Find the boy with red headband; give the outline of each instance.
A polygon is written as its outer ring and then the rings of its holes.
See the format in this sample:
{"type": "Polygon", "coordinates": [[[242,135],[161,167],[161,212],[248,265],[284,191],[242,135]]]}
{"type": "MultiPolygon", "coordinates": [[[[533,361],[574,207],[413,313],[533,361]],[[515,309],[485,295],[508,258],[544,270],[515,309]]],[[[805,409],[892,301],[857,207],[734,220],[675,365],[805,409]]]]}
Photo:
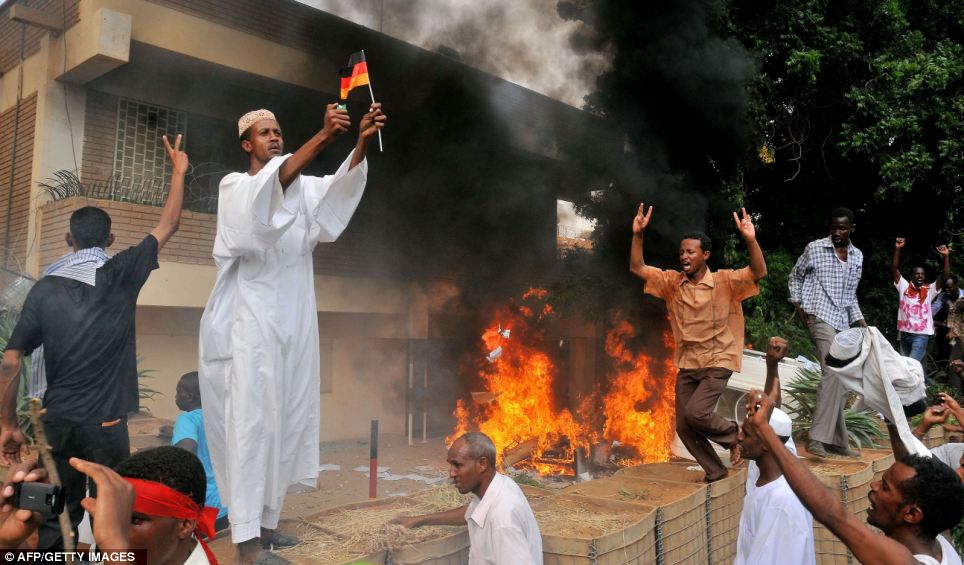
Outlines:
{"type": "MultiPolygon", "coordinates": [[[[206,482],[203,466],[195,456],[180,448],[165,446],[138,452],[117,466],[117,470],[77,458],[70,458],[71,466],[91,479],[97,487],[97,499],[87,497],[80,503],[93,519],[93,532],[97,549],[112,552],[144,548],[149,565],[217,565],[216,559],[201,537],[212,538],[217,509],[204,506],[206,482]]],[[[27,463],[12,471],[0,495],[0,549],[14,549],[20,546],[39,525],[40,515],[30,516],[11,507],[8,500],[13,492],[7,485],[12,482],[46,480],[46,473],[41,469],[30,470],[27,463]]]]}
{"type": "MultiPolygon", "coordinates": [[[[213,554],[201,538],[213,538],[217,509],[204,506],[206,491],[206,476],[201,462],[188,451],[170,446],[164,446],[138,452],[117,466],[115,472],[133,486],[135,496],[128,535],[130,549],[147,549],[147,561],[152,565],[200,565],[217,562],[213,554]]],[[[97,517],[95,515],[95,535],[96,540],[97,517]]],[[[98,477],[88,474],[96,482],[98,477]]]]}

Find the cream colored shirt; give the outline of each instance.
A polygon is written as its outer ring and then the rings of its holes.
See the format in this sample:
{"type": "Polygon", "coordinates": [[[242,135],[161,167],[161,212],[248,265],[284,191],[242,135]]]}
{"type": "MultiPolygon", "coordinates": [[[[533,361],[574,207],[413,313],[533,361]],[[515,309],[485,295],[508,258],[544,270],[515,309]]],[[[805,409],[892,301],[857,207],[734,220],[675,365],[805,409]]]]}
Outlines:
{"type": "Polygon", "coordinates": [[[543,565],[543,558],[541,534],[528,501],[516,483],[508,477],[497,472],[482,498],[474,497],[465,514],[470,540],[469,565],[543,565]]]}
{"type": "Polygon", "coordinates": [[[744,321],[741,302],[759,293],[759,287],[748,267],[736,270],[707,271],[702,280],[694,284],[682,272],[645,266],[642,274],[645,281],[644,292],[665,301],[676,346],[674,361],[678,369],[700,369],[712,367],[720,367],[734,371],[740,371],[744,344],[744,321]]]}

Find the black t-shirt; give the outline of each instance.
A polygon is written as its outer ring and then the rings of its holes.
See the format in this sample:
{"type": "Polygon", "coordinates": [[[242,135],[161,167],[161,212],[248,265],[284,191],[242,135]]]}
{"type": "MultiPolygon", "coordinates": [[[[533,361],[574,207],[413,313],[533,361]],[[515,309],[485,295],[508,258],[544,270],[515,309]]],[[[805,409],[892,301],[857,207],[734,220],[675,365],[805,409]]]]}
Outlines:
{"type": "Polygon", "coordinates": [[[141,243],[117,254],[96,271],[96,286],[91,286],[73,279],[51,275],[40,279],[27,296],[20,318],[7,345],[7,349],[21,350],[27,355],[42,344],[48,385],[44,398],[45,422],[65,424],[91,424],[113,421],[137,410],[139,405],[136,359],[135,331],[136,300],[151,271],[157,268],[158,241],[149,234],[141,243]]]}

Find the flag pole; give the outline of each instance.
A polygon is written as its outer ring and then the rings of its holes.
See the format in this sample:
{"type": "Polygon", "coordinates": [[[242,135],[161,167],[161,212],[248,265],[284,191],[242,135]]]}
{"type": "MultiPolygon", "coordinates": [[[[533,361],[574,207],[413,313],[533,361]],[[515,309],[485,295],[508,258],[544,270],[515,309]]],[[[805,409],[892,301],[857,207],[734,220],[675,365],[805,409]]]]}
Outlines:
{"type": "MultiPolygon", "coordinates": [[[[368,83],[372,104],[376,103],[372,88],[371,83],[370,72],[368,78],[368,83]]],[[[379,145],[379,151],[383,152],[382,136],[380,130],[381,129],[377,130],[379,145]]],[[[367,60],[364,55],[364,50],[361,50],[362,56],[367,60]]]]}

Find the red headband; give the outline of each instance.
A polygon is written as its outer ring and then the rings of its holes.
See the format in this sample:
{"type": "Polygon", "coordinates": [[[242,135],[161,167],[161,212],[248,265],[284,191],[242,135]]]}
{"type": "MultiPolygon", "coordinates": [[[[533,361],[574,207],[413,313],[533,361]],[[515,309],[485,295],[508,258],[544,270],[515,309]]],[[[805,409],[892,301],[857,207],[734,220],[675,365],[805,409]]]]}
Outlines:
{"type": "Polygon", "coordinates": [[[200,535],[212,540],[215,534],[214,524],[218,513],[217,509],[210,507],[202,507],[188,496],[172,488],[157,482],[124,477],[134,488],[136,496],[134,501],[133,512],[141,514],[179,519],[196,520],[195,536],[198,540],[212,565],[217,565],[217,560],[200,535]]]}

